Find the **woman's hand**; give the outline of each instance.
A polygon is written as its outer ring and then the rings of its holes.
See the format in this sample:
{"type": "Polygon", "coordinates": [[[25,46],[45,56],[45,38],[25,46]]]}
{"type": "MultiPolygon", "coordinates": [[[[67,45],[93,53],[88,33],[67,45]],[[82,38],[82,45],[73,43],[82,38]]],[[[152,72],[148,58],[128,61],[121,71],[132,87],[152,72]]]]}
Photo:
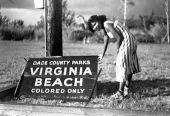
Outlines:
{"type": "Polygon", "coordinates": [[[116,61],[114,59],[113,63],[116,67],[116,61]]]}
{"type": "Polygon", "coordinates": [[[98,61],[101,61],[103,59],[103,55],[101,54],[99,54],[98,57],[98,61]]]}

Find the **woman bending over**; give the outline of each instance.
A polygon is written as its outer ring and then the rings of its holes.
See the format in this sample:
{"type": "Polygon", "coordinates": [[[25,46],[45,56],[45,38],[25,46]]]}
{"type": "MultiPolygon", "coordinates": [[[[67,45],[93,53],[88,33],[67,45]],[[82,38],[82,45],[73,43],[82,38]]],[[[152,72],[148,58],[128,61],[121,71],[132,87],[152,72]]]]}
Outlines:
{"type": "Polygon", "coordinates": [[[107,38],[105,43],[103,52],[100,56],[99,54],[99,60],[102,60],[108,47],[109,39],[116,39],[117,50],[116,67],[116,81],[120,82],[119,83],[119,89],[116,93],[111,96],[114,98],[121,98],[128,95],[131,82],[133,74],[140,72],[140,66],[138,61],[137,52],[137,42],[134,36],[122,25],[117,21],[119,20],[111,20],[107,19],[105,15],[101,15],[97,16],[98,15],[94,15],[90,17],[88,21],[89,30],[93,32],[103,29],[106,37],[107,38]]]}

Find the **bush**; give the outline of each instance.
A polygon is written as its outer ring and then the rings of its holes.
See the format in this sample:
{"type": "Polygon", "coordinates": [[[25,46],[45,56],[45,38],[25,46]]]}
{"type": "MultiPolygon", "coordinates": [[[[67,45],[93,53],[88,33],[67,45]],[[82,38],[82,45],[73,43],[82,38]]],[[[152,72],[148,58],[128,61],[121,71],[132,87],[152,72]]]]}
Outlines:
{"type": "Polygon", "coordinates": [[[72,41],[83,41],[84,37],[86,37],[86,35],[85,31],[79,30],[74,30],[76,31],[72,31],[70,37],[68,38],[72,41]]]}
{"type": "Polygon", "coordinates": [[[104,37],[102,33],[103,32],[99,32],[91,33],[90,31],[84,30],[86,31],[80,30],[76,30],[72,31],[69,37],[69,41],[70,40],[74,42],[80,41],[84,41],[85,43],[103,43],[104,39],[104,37]],[[86,39],[86,42],[85,41],[86,39]]]}
{"type": "Polygon", "coordinates": [[[147,34],[143,35],[135,35],[136,38],[139,43],[154,43],[154,41],[153,37],[147,34]]]}
{"type": "Polygon", "coordinates": [[[0,34],[2,38],[2,40],[12,40],[12,34],[10,30],[6,27],[0,27],[0,34]]]}
{"type": "Polygon", "coordinates": [[[141,29],[131,29],[130,31],[135,37],[139,43],[154,43],[154,40],[152,36],[148,34],[149,33],[141,29]]]}
{"type": "Polygon", "coordinates": [[[12,21],[6,16],[1,16],[1,13],[0,15],[0,38],[3,40],[13,40],[17,41],[22,40],[32,40],[34,39],[39,40],[44,38],[43,21],[43,17],[41,17],[41,21],[39,23],[38,21],[38,26],[26,26],[24,25],[24,21],[22,20],[16,20],[12,21]]]}
{"type": "Polygon", "coordinates": [[[34,29],[28,27],[26,28],[19,27],[9,26],[4,26],[6,27],[2,26],[0,28],[0,33],[2,34],[0,34],[2,38],[2,40],[13,40],[17,41],[27,39],[32,39],[30,40],[34,39],[34,29]]]}
{"type": "MultiPolygon", "coordinates": [[[[94,35],[97,37],[96,40],[97,43],[104,43],[104,37],[105,39],[104,31],[98,31],[97,33],[96,31],[94,35]]],[[[110,40],[112,40],[111,38],[110,40]]]]}
{"type": "Polygon", "coordinates": [[[34,29],[34,39],[37,40],[44,40],[44,29],[42,28],[37,28],[39,29],[34,29]]]}
{"type": "Polygon", "coordinates": [[[151,27],[149,33],[154,39],[155,43],[161,43],[166,34],[167,30],[166,32],[166,26],[164,25],[159,24],[155,24],[155,25],[151,27]]]}

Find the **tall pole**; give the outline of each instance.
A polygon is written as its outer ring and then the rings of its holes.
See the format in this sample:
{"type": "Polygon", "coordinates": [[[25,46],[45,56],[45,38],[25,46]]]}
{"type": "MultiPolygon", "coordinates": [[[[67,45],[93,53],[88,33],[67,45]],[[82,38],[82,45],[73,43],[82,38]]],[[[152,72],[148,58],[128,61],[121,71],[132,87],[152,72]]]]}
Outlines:
{"type": "Polygon", "coordinates": [[[44,30],[45,44],[45,57],[47,57],[47,0],[44,0],[44,30]]]}
{"type": "Polygon", "coordinates": [[[125,27],[126,23],[127,11],[127,0],[120,0],[120,1],[123,5],[123,24],[125,27]]]}
{"type": "Polygon", "coordinates": [[[169,35],[170,37],[169,32],[169,7],[168,9],[169,5],[168,0],[166,0],[167,4],[166,7],[167,5],[167,13],[166,11],[167,19],[167,33],[168,43],[170,43],[170,39],[169,35]]]}
{"type": "Polygon", "coordinates": [[[63,52],[62,37],[62,0],[47,0],[47,7],[48,5],[47,11],[48,9],[47,14],[47,44],[47,48],[46,46],[47,51],[46,55],[49,56],[63,56],[63,52]]]}
{"type": "Polygon", "coordinates": [[[127,13],[127,0],[124,0],[124,21],[123,25],[125,26],[126,25],[126,21],[127,17],[126,19],[127,13]]]}

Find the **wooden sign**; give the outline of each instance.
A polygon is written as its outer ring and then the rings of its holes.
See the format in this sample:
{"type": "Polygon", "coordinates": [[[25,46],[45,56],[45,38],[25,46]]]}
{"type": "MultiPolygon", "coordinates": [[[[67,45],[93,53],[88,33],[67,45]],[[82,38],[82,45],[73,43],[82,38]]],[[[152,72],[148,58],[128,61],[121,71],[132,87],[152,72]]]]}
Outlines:
{"type": "Polygon", "coordinates": [[[89,99],[91,95],[96,81],[97,75],[97,69],[98,63],[97,56],[68,56],[70,57],[48,58],[30,58],[27,63],[25,70],[18,86],[17,93],[19,93],[19,96],[35,97],[40,98],[40,97],[45,98],[49,98],[67,100],[81,100],[85,101],[89,99]]]}
{"type": "Polygon", "coordinates": [[[34,0],[34,4],[35,8],[39,9],[43,9],[44,7],[44,0],[34,0]]]}

